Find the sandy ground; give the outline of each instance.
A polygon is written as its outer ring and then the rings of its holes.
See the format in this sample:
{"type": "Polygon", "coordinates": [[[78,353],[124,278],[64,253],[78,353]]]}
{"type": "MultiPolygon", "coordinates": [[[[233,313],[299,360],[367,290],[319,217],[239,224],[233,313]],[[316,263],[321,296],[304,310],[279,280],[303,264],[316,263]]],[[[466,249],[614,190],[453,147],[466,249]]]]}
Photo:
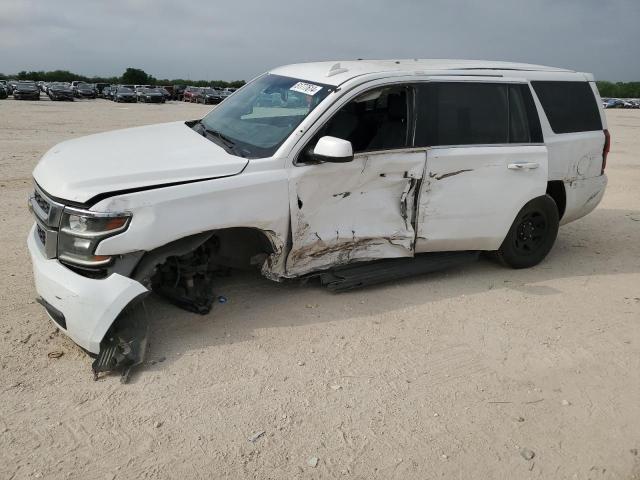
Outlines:
{"type": "Polygon", "coordinates": [[[163,105],[118,105],[102,100],[64,103],[0,101],[0,252],[0,478],[136,479],[141,478],[343,478],[640,479],[640,121],[640,111],[607,111],[614,142],[608,168],[610,183],[602,205],[588,217],[562,228],[555,247],[545,262],[534,269],[513,272],[485,260],[452,270],[346,294],[334,295],[316,286],[279,285],[252,275],[233,276],[219,285],[218,293],[229,298],[204,317],[183,312],[155,298],[148,303],[154,321],[149,362],[124,386],[115,375],[93,382],[90,372],[91,359],[51,325],[35,297],[25,238],[32,221],[26,208],[31,172],[43,152],[62,140],[121,127],[199,117],[210,107],[175,103],[163,105]],[[533,459],[525,460],[522,448],[536,453],[533,459]],[[61,359],[48,358],[48,352],[63,352],[61,359]],[[264,431],[253,443],[247,439],[264,431]]]}

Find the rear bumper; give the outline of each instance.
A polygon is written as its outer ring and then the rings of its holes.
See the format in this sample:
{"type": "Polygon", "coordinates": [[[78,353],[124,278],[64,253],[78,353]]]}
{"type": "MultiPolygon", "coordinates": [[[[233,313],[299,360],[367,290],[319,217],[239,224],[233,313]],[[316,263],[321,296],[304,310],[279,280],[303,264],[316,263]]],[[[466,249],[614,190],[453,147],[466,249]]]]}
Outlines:
{"type": "Polygon", "coordinates": [[[566,195],[566,205],[565,212],[560,223],[565,224],[578,219],[586,215],[595,209],[601,201],[605,191],[608,180],[606,174],[596,177],[568,182],[564,182],[566,195]]]}
{"type": "Polygon", "coordinates": [[[55,259],[47,259],[41,250],[34,225],[28,236],[27,243],[32,262],[36,290],[53,322],[81,347],[95,354],[99,353],[101,341],[109,328],[124,308],[135,299],[148,291],[143,285],[136,281],[118,274],[113,274],[106,278],[97,280],[84,277],[63,266],[55,259]]]}

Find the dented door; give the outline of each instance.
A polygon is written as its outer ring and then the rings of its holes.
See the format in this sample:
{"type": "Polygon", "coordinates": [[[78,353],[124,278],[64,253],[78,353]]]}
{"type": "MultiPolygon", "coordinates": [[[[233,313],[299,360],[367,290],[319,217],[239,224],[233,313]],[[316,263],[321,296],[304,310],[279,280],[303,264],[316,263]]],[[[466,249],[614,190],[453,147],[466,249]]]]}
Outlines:
{"type": "Polygon", "coordinates": [[[548,155],[545,145],[506,145],[499,146],[441,147],[430,149],[427,155],[427,166],[420,196],[416,245],[416,252],[464,250],[495,250],[499,248],[518,212],[529,200],[545,194],[548,174],[548,155]]]}
{"type": "Polygon", "coordinates": [[[427,152],[411,150],[361,153],[355,155],[354,161],[347,163],[327,163],[294,167],[291,172],[289,192],[291,216],[292,248],[287,259],[287,274],[292,276],[306,273],[356,261],[413,256],[415,237],[415,210],[416,197],[425,166],[427,152]]]}

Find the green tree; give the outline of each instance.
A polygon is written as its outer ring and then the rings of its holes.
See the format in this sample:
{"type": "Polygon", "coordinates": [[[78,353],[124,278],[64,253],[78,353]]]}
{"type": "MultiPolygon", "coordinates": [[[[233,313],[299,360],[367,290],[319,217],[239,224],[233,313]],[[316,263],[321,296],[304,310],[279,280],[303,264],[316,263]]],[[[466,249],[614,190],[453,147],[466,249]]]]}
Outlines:
{"type": "Polygon", "coordinates": [[[143,70],[129,67],[122,75],[121,80],[123,84],[140,84],[145,85],[154,83],[155,80],[143,70]]]}

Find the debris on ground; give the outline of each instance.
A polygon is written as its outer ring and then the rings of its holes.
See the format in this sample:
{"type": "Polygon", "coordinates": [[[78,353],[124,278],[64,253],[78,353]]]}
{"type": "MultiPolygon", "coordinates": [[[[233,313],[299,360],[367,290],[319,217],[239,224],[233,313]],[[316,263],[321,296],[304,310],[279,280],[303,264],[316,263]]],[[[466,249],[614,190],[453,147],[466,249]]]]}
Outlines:
{"type": "Polygon", "coordinates": [[[638,456],[639,452],[640,451],[636,448],[632,448],[634,449],[630,449],[630,453],[634,455],[634,456],[638,456]]]}
{"type": "Polygon", "coordinates": [[[532,460],[535,456],[535,452],[527,448],[521,448],[520,450],[520,454],[524,459],[529,461],[532,460]]]}
{"type": "Polygon", "coordinates": [[[47,353],[48,358],[56,359],[62,357],[64,354],[64,352],[59,350],[54,350],[56,351],[51,351],[47,353]]]}
{"type": "Polygon", "coordinates": [[[571,402],[565,399],[563,399],[561,403],[564,406],[570,406],[571,404],[571,402]]]}
{"type": "Polygon", "coordinates": [[[154,425],[155,428],[160,428],[163,424],[163,422],[161,421],[156,421],[154,425]]]}
{"type": "Polygon", "coordinates": [[[520,423],[524,422],[525,421],[524,417],[521,416],[517,416],[515,420],[520,423]]]}
{"type": "Polygon", "coordinates": [[[305,362],[303,361],[298,361],[298,366],[304,366],[305,364],[305,362]]]}
{"type": "Polygon", "coordinates": [[[21,342],[21,343],[25,344],[29,341],[33,334],[31,333],[30,332],[27,336],[20,340],[21,342]]]}
{"type": "Polygon", "coordinates": [[[248,438],[248,440],[249,442],[254,443],[266,433],[265,431],[260,431],[248,438]]]}
{"type": "Polygon", "coordinates": [[[317,465],[319,460],[318,457],[313,456],[308,459],[307,463],[310,467],[315,468],[317,465]]]}
{"type": "Polygon", "coordinates": [[[228,300],[227,297],[223,296],[218,296],[217,298],[218,302],[222,304],[227,303],[228,300]]]}

